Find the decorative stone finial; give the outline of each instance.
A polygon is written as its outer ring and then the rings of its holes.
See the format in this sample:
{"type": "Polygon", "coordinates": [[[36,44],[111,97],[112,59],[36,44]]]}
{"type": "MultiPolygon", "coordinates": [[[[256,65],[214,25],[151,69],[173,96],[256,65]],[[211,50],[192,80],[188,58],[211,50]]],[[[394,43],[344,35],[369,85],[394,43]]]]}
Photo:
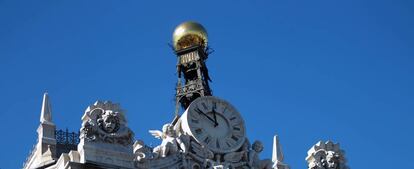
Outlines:
{"type": "Polygon", "coordinates": [[[289,167],[288,165],[283,163],[284,156],[283,155],[280,143],[279,142],[279,137],[276,135],[275,134],[273,141],[273,151],[272,155],[273,169],[289,169],[289,167]]]}
{"type": "Polygon", "coordinates": [[[45,92],[43,98],[41,113],[40,122],[43,123],[53,123],[52,120],[52,112],[50,103],[48,94],[49,93],[45,92]]]}
{"type": "Polygon", "coordinates": [[[312,147],[308,152],[308,157],[307,155],[306,160],[308,163],[308,168],[311,169],[349,169],[349,168],[346,164],[346,160],[344,155],[344,151],[340,149],[339,143],[333,143],[332,141],[328,141],[324,143],[320,141],[312,147]]]}

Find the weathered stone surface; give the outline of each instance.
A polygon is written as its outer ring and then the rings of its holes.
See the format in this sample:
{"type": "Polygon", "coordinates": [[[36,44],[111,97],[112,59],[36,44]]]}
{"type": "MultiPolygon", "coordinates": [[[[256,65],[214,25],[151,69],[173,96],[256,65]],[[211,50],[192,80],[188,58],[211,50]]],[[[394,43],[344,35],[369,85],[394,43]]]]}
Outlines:
{"type": "Polygon", "coordinates": [[[113,165],[125,168],[134,168],[133,157],[134,159],[133,148],[133,133],[127,126],[126,120],[123,113],[118,104],[114,104],[108,101],[104,102],[97,101],[95,104],[88,107],[82,119],[82,125],[80,138],[80,142],[78,146],[78,150],[80,155],[80,163],[88,163],[113,165]]]}
{"type": "Polygon", "coordinates": [[[346,164],[345,154],[343,150],[340,149],[340,147],[339,143],[333,143],[332,141],[328,141],[324,143],[320,141],[312,147],[308,152],[308,157],[307,155],[306,160],[308,163],[308,168],[311,169],[349,169],[349,168],[346,164]]]}

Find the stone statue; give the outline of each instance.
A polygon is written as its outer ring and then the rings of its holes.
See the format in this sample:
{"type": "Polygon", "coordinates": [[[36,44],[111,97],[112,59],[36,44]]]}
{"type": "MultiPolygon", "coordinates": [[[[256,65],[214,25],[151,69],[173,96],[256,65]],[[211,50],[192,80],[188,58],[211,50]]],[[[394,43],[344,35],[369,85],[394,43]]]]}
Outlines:
{"type": "Polygon", "coordinates": [[[346,161],[344,157],[344,151],[339,148],[339,144],[334,144],[333,142],[329,141],[325,143],[324,143],[320,141],[315,145],[308,151],[308,156],[306,159],[308,162],[308,168],[311,169],[349,169],[346,165],[346,161]]]}
{"type": "Polygon", "coordinates": [[[154,148],[153,152],[155,153],[155,158],[162,157],[167,157],[168,155],[175,154],[181,151],[182,152],[187,152],[186,149],[187,146],[184,143],[177,135],[176,131],[174,130],[174,126],[168,123],[163,126],[162,131],[156,130],[150,130],[149,132],[155,137],[159,139],[162,139],[162,144],[154,148]]]}
{"type": "Polygon", "coordinates": [[[251,168],[258,169],[272,169],[272,166],[273,164],[270,159],[260,160],[259,155],[263,150],[263,144],[259,141],[258,140],[254,142],[252,146],[252,150],[249,151],[248,156],[248,164],[251,168]]]}

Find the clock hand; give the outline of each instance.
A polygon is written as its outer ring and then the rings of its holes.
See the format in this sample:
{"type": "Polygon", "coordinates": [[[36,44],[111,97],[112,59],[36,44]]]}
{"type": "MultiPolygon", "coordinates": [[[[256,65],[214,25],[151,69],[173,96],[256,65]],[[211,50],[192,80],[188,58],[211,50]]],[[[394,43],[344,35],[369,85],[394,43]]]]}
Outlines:
{"type": "Polygon", "coordinates": [[[206,117],[216,125],[216,122],[213,120],[215,119],[213,119],[199,109],[198,108],[194,110],[196,111],[196,112],[205,116],[206,117]]]}
{"type": "Polygon", "coordinates": [[[215,108],[216,110],[216,104],[214,104],[212,110],[214,116],[214,120],[215,124],[214,127],[217,127],[218,125],[216,114],[215,108]]]}

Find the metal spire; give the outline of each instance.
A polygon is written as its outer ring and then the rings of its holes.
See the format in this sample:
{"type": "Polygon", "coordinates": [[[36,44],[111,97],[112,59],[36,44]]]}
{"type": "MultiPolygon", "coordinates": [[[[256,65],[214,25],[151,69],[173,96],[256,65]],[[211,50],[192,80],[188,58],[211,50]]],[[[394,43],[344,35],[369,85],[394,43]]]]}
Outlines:
{"type": "Polygon", "coordinates": [[[41,113],[40,122],[43,123],[52,123],[52,113],[51,106],[49,100],[48,94],[49,93],[45,92],[43,98],[41,113]]]}

